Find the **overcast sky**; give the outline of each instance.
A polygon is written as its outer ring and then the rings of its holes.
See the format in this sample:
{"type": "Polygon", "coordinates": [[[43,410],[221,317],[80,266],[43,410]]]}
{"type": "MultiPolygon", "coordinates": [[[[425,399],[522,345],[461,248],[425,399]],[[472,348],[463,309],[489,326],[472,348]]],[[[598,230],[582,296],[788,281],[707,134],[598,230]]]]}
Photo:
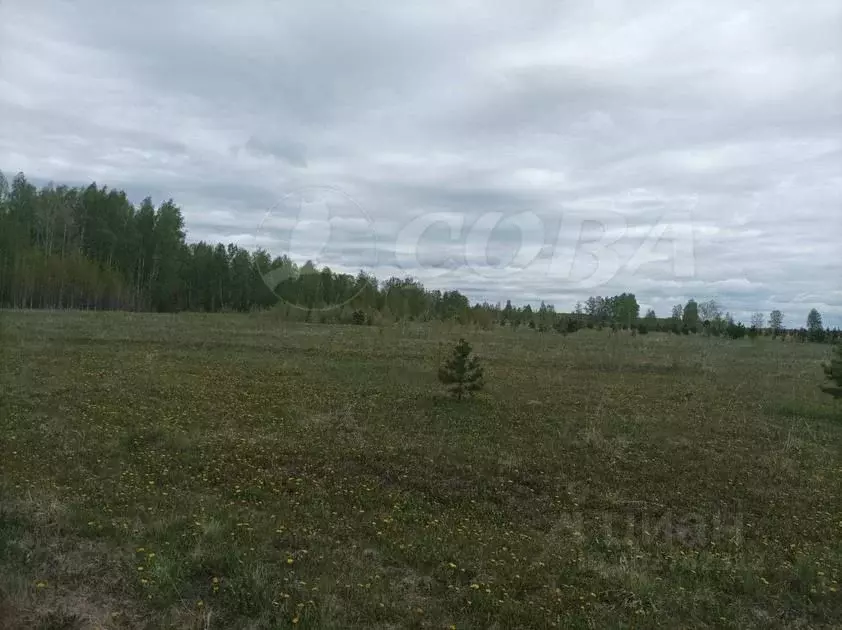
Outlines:
{"type": "Polygon", "coordinates": [[[827,323],[842,325],[842,6],[839,0],[664,2],[210,2],[203,0],[155,2],[0,0],[0,168],[9,175],[20,170],[37,183],[102,184],[126,190],[135,203],[149,194],[157,203],[171,197],[182,207],[190,240],[219,240],[312,258],[335,269],[416,276],[432,288],[459,288],[475,300],[554,303],[563,311],[590,295],[630,291],[664,317],[673,303],[714,298],[740,317],[780,307],[788,325],[803,325],[809,307],[819,308],[827,323]]]}

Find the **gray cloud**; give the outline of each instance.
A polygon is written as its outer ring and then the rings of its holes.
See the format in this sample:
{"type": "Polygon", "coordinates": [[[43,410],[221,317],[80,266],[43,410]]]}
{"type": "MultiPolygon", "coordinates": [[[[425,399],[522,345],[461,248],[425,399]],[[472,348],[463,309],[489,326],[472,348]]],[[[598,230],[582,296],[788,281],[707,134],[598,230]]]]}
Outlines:
{"type": "MultiPolygon", "coordinates": [[[[714,297],[739,316],[779,306],[797,324],[814,305],[832,322],[842,325],[842,252],[842,6],[831,0],[795,5],[781,1],[625,3],[603,0],[586,3],[356,3],[350,4],[154,2],[115,5],[101,0],[0,3],[0,169],[25,172],[37,181],[89,182],[125,188],[134,200],[173,197],[183,208],[190,237],[284,248],[285,237],[259,229],[267,209],[292,221],[297,210],[277,202],[296,190],[312,185],[337,187],[363,208],[378,248],[377,260],[362,256],[361,236],[339,221],[326,264],[342,269],[365,265],[377,273],[426,274],[437,263],[448,269],[428,282],[433,287],[464,289],[473,299],[555,302],[562,310],[591,294],[635,290],[641,301],[665,315],[673,302],[714,297]],[[549,261],[579,236],[573,214],[604,222],[619,215],[627,226],[613,246],[622,265],[598,287],[582,288],[574,279],[596,266],[583,246],[568,275],[549,268],[549,261]],[[504,280],[487,278],[464,264],[469,234],[483,214],[497,211],[510,218],[528,210],[540,218],[543,232],[522,236],[502,225],[488,242],[488,259],[502,264],[515,258],[519,247],[539,246],[534,264],[504,280]],[[402,229],[433,212],[461,216],[459,234],[435,225],[418,240],[420,268],[399,267],[402,229]],[[675,257],[688,255],[668,239],[651,242],[664,222],[691,238],[693,275],[678,274],[675,257]]],[[[600,239],[601,227],[588,225],[583,236],[600,239]]]]}
{"type": "Polygon", "coordinates": [[[272,156],[282,160],[293,166],[302,167],[307,167],[306,152],[306,148],[298,142],[292,141],[288,141],[282,138],[274,137],[261,137],[256,135],[252,135],[241,148],[260,156],[272,156]]]}

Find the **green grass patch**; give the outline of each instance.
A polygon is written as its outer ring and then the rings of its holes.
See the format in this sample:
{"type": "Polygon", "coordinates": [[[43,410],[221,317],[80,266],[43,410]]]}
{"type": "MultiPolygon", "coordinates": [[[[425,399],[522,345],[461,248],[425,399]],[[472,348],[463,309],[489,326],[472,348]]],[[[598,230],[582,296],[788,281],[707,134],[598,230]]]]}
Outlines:
{"type": "Polygon", "coordinates": [[[268,316],[3,312],[0,387],[0,614],[10,627],[219,628],[473,628],[822,627],[842,623],[842,429],[837,402],[820,392],[822,355],[812,344],[730,343],[699,337],[652,334],[634,337],[587,331],[565,337],[526,330],[473,331],[438,324],[380,328],[279,323],[268,316]],[[457,402],[444,396],[435,370],[457,337],[467,336],[485,366],[486,389],[473,400],[457,402]]]}

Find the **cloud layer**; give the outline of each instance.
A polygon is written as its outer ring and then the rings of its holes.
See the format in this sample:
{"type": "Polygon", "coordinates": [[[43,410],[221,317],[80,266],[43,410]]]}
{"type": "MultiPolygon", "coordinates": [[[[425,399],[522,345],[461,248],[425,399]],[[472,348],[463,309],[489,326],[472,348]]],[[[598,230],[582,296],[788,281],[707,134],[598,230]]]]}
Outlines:
{"type": "Polygon", "coordinates": [[[433,287],[462,289],[474,299],[554,302],[563,310],[588,296],[631,290],[663,316],[679,300],[715,298],[739,317],[780,307],[790,325],[801,325],[810,307],[818,307],[828,322],[842,325],[842,7],[839,2],[679,2],[377,3],[125,3],[53,1],[0,3],[0,169],[45,181],[105,184],[126,189],[133,199],[173,197],[183,208],[190,238],[266,246],[277,255],[299,243],[333,268],[415,275],[433,287]],[[331,242],[320,250],[295,220],[328,209],[331,242]]]}

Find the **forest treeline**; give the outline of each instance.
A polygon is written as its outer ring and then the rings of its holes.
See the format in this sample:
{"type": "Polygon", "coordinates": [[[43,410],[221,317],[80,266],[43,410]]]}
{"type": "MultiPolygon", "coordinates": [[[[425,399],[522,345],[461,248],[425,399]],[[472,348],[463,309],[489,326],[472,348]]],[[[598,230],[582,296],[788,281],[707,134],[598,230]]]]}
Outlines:
{"type": "Polygon", "coordinates": [[[642,316],[634,293],[605,297],[593,296],[568,313],[557,312],[553,306],[542,302],[541,307],[472,303],[458,291],[429,290],[415,279],[394,277],[381,281],[369,274],[347,275],[308,263],[300,266],[284,255],[273,257],[262,248],[253,252],[233,244],[187,243],[182,210],[170,199],[156,206],[149,197],[135,207],[123,191],[103,187],[33,186],[21,172],[10,181],[0,172],[0,306],[13,308],[114,309],[169,312],[188,311],[246,311],[274,308],[287,318],[321,322],[374,323],[402,320],[453,320],[463,324],[524,326],[542,331],[573,332],[585,327],[623,329],[640,333],[662,331],[738,336],[757,334],[771,334],[816,341],[837,339],[840,332],[823,328],[819,312],[811,311],[806,327],[786,328],[780,312],[753,318],[750,328],[736,322],[713,301],[677,305],[667,317],[657,317],[652,310],[642,316]]]}

